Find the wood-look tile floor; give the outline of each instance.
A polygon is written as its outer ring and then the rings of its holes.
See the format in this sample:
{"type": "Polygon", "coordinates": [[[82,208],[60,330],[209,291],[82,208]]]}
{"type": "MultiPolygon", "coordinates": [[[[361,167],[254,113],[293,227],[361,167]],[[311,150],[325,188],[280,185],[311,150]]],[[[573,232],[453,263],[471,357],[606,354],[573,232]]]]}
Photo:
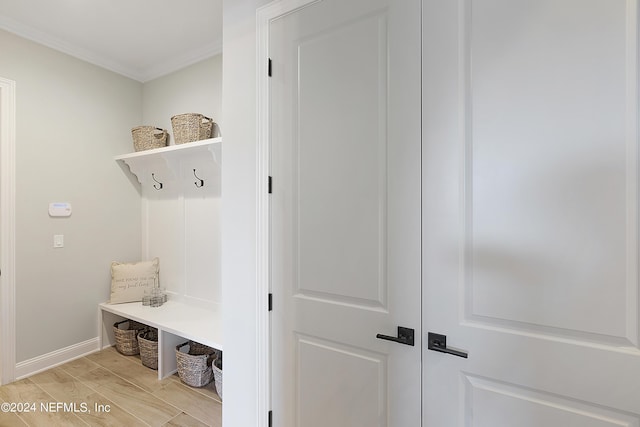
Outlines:
{"type": "Polygon", "coordinates": [[[75,360],[22,380],[0,387],[0,427],[50,426],[166,426],[195,427],[202,426],[221,427],[222,405],[213,382],[203,388],[193,388],[182,383],[176,374],[159,382],[156,371],[143,366],[139,356],[123,356],[112,347],[75,360]]]}

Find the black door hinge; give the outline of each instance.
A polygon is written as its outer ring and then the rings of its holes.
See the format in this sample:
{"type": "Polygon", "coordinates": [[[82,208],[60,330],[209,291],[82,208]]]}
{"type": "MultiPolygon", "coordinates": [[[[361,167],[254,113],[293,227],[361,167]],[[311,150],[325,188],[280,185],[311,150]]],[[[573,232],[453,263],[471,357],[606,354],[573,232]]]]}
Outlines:
{"type": "Polygon", "coordinates": [[[268,178],[268,193],[271,194],[272,194],[272,178],[270,175],[268,178]]]}
{"type": "Polygon", "coordinates": [[[273,297],[272,293],[269,293],[268,296],[268,311],[272,311],[273,309],[273,297]]]}
{"type": "Polygon", "coordinates": [[[271,58],[268,58],[268,76],[271,77],[272,75],[272,62],[271,58]]]}
{"type": "Polygon", "coordinates": [[[268,426],[271,427],[272,427],[272,411],[270,410],[268,414],[268,426]]]}

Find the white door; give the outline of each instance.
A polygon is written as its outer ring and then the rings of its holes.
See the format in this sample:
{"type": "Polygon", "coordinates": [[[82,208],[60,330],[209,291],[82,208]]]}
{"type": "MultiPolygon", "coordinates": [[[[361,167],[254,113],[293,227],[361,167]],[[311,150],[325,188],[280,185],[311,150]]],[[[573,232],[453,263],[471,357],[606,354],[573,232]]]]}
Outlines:
{"type": "Polygon", "coordinates": [[[430,331],[448,336],[446,345],[468,353],[468,358],[424,349],[424,427],[464,426],[469,427],[603,427],[640,425],[640,382],[638,253],[638,103],[637,0],[424,0],[423,173],[423,337],[430,331]]]}
{"type": "Polygon", "coordinates": [[[273,425],[281,427],[330,427],[420,426],[421,402],[420,143],[420,0],[323,0],[273,21],[270,26],[271,89],[271,174],[273,181],[271,200],[271,260],[273,302],[272,325],[272,389],[273,425]],[[415,344],[410,345],[377,338],[378,334],[397,338],[398,326],[415,330],[415,344]]]}

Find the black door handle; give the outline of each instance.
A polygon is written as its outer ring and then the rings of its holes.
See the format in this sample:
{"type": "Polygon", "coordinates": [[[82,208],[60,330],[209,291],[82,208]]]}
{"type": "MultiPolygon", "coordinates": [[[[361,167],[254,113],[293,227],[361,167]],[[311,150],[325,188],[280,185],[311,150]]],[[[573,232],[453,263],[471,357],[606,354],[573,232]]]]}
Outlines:
{"type": "Polygon", "coordinates": [[[415,343],[414,336],[415,332],[414,329],[398,326],[398,330],[397,337],[390,336],[381,334],[377,334],[376,338],[380,339],[387,340],[407,345],[414,346],[414,341],[415,343]]]}
{"type": "Polygon", "coordinates": [[[439,352],[451,354],[459,357],[468,358],[468,353],[463,351],[459,350],[452,349],[447,347],[446,338],[447,336],[430,332],[428,334],[428,349],[433,350],[439,352]]]}

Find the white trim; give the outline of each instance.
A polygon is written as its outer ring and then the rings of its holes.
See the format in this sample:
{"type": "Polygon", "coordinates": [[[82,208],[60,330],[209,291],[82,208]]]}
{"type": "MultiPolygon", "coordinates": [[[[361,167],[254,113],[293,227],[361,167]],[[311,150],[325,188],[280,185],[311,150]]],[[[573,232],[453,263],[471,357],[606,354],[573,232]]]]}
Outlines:
{"type": "Polygon", "coordinates": [[[256,394],[257,412],[256,427],[268,427],[268,419],[266,415],[271,409],[271,383],[270,314],[267,310],[268,304],[268,294],[270,290],[270,279],[269,248],[270,244],[269,229],[269,203],[268,186],[270,145],[269,134],[269,83],[268,79],[269,33],[269,23],[271,18],[275,13],[274,7],[281,2],[276,1],[257,10],[257,42],[256,55],[257,119],[256,188],[257,192],[256,209],[256,311],[256,354],[262,356],[256,358],[256,394]]]}
{"type": "Polygon", "coordinates": [[[256,321],[256,354],[261,356],[256,358],[256,392],[257,412],[256,427],[265,427],[269,424],[267,414],[271,409],[271,351],[270,314],[267,310],[270,287],[270,236],[269,232],[270,216],[270,202],[268,192],[268,177],[270,173],[270,86],[268,74],[269,42],[270,21],[321,0],[276,0],[258,9],[256,13],[256,100],[257,144],[256,166],[257,174],[256,191],[256,313],[258,313],[256,321]]]}
{"type": "Polygon", "coordinates": [[[639,300],[638,287],[639,272],[638,267],[638,261],[639,243],[638,239],[639,203],[638,183],[639,175],[638,140],[639,129],[638,116],[639,109],[638,100],[638,82],[639,72],[638,37],[639,33],[638,22],[638,0],[627,0],[626,45],[626,92],[627,96],[626,109],[626,131],[627,177],[626,193],[627,207],[626,219],[627,233],[627,327],[626,337],[636,348],[639,344],[640,320],[637,305],[639,300]]]}
{"type": "Polygon", "coordinates": [[[16,380],[19,380],[79,358],[100,350],[100,341],[99,336],[86,341],[63,348],[16,364],[15,368],[16,380]]]}
{"type": "Polygon", "coordinates": [[[15,377],[15,361],[16,357],[15,340],[15,167],[16,107],[15,95],[16,87],[15,81],[0,78],[0,222],[0,323],[0,384],[6,384],[12,382],[15,377]]]}

